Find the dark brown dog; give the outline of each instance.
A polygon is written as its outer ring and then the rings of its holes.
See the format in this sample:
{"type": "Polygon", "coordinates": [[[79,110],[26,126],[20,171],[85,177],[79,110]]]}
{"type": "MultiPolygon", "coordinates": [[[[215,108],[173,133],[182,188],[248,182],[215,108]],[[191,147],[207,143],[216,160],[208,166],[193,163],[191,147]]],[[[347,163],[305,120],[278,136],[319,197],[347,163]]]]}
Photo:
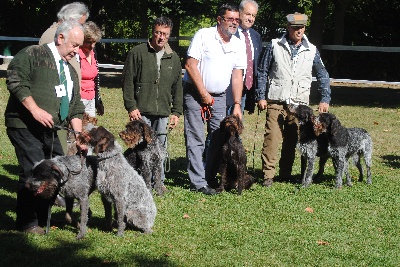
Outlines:
{"type": "MultiPolygon", "coordinates": [[[[220,128],[213,133],[211,144],[216,146],[220,145],[220,149],[214,153],[212,162],[217,161],[221,178],[219,185],[216,190],[220,192],[225,190],[229,191],[236,188],[238,194],[241,194],[243,189],[249,189],[254,182],[254,178],[250,175],[246,173],[247,156],[244,148],[239,136],[242,132],[244,128],[243,124],[239,117],[233,115],[229,115],[222,120],[220,124],[220,128]]],[[[206,168],[206,172],[211,183],[215,176],[212,169],[217,167],[206,168]]]]}

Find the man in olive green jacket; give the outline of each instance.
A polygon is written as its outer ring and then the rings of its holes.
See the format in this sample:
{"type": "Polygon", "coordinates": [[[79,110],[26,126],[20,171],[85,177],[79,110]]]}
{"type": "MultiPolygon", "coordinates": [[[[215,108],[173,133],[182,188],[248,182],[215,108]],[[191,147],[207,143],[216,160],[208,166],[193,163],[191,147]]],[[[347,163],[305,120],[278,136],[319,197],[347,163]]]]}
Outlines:
{"type": "MultiPolygon", "coordinates": [[[[152,38],[148,42],[136,46],[129,52],[124,66],[123,75],[123,96],[125,109],[127,110],[130,120],[134,120],[143,119],[147,124],[151,126],[156,133],[162,145],[166,148],[167,144],[166,136],[167,134],[167,127],[171,129],[175,128],[179,122],[179,117],[183,112],[182,70],[182,68],[179,57],[170,47],[167,42],[172,30],[172,22],[169,18],[161,17],[155,20],[153,24],[152,38]]],[[[162,180],[164,180],[164,172],[162,172],[162,180]]]]}
{"type": "MultiPolygon", "coordinates": [[[[10,95],[5,113],[5,124],[7,128],[7,134],[15,149],[16,155],[20,166],[19,181],[17,194],[16,225],[17,230],[29,233],[44,234],[44,230],[40,226],[46,225],[48,208],[52,201],[44,200],[37,197],[25,187],[25,183],[30,176],[34,164],[44,159],[64,154],[57,134],[53,128],[55,126],[65,126],[70,122],[77,136],[82,130],[82,118],[84,107],[81,101],[78,76],[75,70],[68,62],[78,52],[79,46],[83,44],[83,28],[77,21],[65,21],[57,28],[55,42],[39,46],[35,45],[25,48],[18,53],[11,62],[7,71],[7,85],[10,95]],[[66,109],[60,105],[63,98],[67,98],[66,109]],[[63,67],[65,75],[59,74],[63,67]],[[61,117],[65,110],[66,118],[61,117]]],[[[85,148],[77,144],[81,150],[85,148]]]]}

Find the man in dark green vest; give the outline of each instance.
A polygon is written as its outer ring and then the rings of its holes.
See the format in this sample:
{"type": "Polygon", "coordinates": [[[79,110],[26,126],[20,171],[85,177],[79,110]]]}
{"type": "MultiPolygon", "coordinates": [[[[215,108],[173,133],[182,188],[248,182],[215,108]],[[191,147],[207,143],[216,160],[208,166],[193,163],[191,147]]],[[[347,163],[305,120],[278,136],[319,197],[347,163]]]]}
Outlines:
{"type": "MultiPolygon", "coordinates": [[[[63,151],[54,126],[64,127],[71,123],[73,130],[77,133],[82,131],[82,118],[84,107],[81,101],[78,74],[68,62],[78,51],[79,47],[83,42],[84,36],[82,27],[77,21],[65,21],[58,26],[53,43],[30,46],[21,50],[10,63],[7,72],[7,85],[10,95],[5,113],[5,124],[7,128],[7,134],[14,147],[20,167],[19,180],[17,195],[16,224],[17,230],[29,233],[44,234],[44,230],[40,226],[46,225],[48,208],[52,203],[36,197],[25,187],[25,183],[31,174],[32,167],[39,161],[58,155],[63,155],[63,151]]],[[[81,150],[85,148],[77,144],[81,150]]]]}

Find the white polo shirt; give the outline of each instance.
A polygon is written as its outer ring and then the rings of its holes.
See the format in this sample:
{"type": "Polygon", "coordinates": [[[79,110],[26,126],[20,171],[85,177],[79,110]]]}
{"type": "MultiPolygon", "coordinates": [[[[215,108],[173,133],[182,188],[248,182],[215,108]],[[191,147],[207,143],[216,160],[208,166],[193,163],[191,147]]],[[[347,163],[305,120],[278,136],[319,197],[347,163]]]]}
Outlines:
{"type": "MultiPolygon", "coordinates": [[[[187,53],[189,57],[191,57],[199,61],[198,66],[197,66],[206,89],[210,93],[214,93],[218,94],[226,91],[231,82],[232,70],[235,69],[246,69],[246,54],[241,41],[236,36],[232,35],[229,43],[224,44],[217,30],[217,26],[213,27],[200,29],[193,38],[187,53]]],[[[187,72],[182,80],[192,83],[192,82],[187,72]]]]}

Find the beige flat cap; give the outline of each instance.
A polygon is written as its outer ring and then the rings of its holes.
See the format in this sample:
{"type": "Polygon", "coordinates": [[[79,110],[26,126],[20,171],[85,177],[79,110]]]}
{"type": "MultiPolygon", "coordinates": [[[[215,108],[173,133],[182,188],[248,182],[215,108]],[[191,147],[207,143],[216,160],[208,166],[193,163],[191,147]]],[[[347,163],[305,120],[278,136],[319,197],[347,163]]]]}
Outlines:
{"type": "Polygon", "coordinates": [[[308,16],[307,15],[296,12],[294,14],[290,14],[286,16],[288,23],[292,26],[304,26],[306,25],[308,20],[308,16]]]}

